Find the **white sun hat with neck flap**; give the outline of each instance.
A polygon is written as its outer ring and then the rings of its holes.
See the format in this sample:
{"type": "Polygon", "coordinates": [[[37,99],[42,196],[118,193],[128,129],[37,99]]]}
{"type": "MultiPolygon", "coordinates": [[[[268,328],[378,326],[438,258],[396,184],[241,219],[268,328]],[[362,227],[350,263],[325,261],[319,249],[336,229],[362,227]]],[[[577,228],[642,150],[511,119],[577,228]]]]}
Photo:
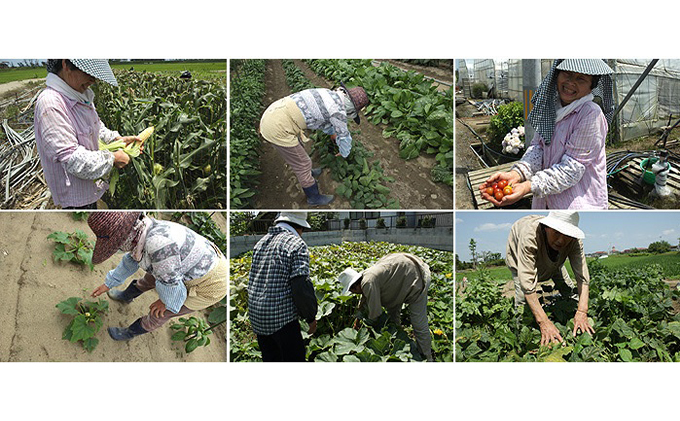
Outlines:
{"type": "Polygon", "coordinates": [[[275,223],[282,222],[287,222],[292,223],[301,227],[307,228],[311,228],[310,224],[306,221],[308,213],[306,212],[281,212],[275,221],[275,223]]]}
{"type": "Polygon", "coordinates": [[[585,238],[585,234],[578,226],[580,218],[578,212],[572,211],[551,211],[548,216],[538,221],[541,222],[540,223],[557,231],[564,235],[578,239],[581,239],[585,238]]]}
{"type": "Polygon", "coordinates": [[[349,290],[352,285],[362,277],[362,274],[358,272],[351,268],[347,268],[339,275],[337,281],[342,285],[343,289],[341,295],[348,295],[349,290]]]}

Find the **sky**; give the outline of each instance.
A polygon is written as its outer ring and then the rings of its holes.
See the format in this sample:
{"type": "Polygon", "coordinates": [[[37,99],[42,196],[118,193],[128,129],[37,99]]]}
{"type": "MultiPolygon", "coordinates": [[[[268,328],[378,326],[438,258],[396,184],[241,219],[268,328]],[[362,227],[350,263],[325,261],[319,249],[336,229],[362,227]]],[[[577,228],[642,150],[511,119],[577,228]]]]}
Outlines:
{"type": "MultiPolygon", "coordinates": [[[[660,211],[621,211],[607,211],[603,212],[580,212],[580,227],[586,235],[584,242],[585,252],[607,251],[614,247],[619,250],[637,247],[646,247],[652,242],[662,240],[668,241],[672,245],[677,245],[680,237],[680,213],[660,211]]],[[[524,216],[534,214],[547,214],[547,212],[485,211],[475,211],[471,212],[457,211],[455,229],[455,251],[463,261],[471,260],[469,245],[470,239],[475,239],[478,253],[482,251],[499,252],[504,258],[508,234],[513,223],[524,216]]]]}

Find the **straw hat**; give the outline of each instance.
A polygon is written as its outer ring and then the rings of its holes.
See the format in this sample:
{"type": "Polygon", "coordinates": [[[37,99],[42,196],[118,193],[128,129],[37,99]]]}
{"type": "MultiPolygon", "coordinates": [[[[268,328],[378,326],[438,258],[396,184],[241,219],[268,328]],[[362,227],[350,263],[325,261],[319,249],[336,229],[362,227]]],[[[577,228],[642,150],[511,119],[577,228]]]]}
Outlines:
{"type": "Polygon", "coordinates": [[[558,70],[574,72],[589,75],[607,75],[615,73],[602,59],[565,59],[556,66],[558,70]]]}
{"type": "Polygon", "coordinates": [[[556,230],[564,235],[578,239],[586,238],[584,232],[578,228],[579,220],[579,216],[578,212],[572,211],[551,211],[548,216],[538,221],[542,224],[556,230]]]}
{"type": "Polygon", "coordinates": [[[95,234],[97,238],[92,258],[92,263],[97,264],[106,260],[114,254],[124,242],[127,238],[141,212],[93,212],[89,217],[87,222],[91,229],[95,234]]]}
{"type": "Polygon", "coordinates": [[[277,218],[274,222],[276,223],[281,222],[289,222],[305,228],[312,228],[306,220],[308,213],[306,212],[281,212],[277,218]]]}
{"type": "Polygon", "coordinates": [[[361,273],[357,272],[351,268],[347,268],[339,275],[337,281],[343,286],[342,295],[348,295],[348,292],[351,286],[362,277],[361,273]]]}
{"type": "Polygon", "coordinates": [[[357,115],[353,120],[358,124],[360,123],[360,119],[359,114],[360,110],[364,108],[370,102],[364,88],[360,87],[349,89],[341,82],[341,86],[347,93],[353,105],[357,115]]]}

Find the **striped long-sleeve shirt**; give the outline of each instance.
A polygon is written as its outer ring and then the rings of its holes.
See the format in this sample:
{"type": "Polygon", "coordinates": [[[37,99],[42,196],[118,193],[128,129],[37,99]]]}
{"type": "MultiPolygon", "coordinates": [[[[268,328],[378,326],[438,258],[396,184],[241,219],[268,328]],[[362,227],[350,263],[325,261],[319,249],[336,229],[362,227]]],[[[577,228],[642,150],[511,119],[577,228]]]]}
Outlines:
{"type": "Polygon", "coordinates": [[[540,209],[608,209],[608,197],[606,179],[606,161],[605,144],[608,127],[606,119],[599,106],[591,100],[578,107],[556,124],[550,145],[546,145],[542,137],[536,133],[525,155],[513,168],[519,171],[527,179],[531,180],[533,197],[532,208],[540,209]]]}
{"type": "Polygon", "coordinates": [[[307,89],[291,95],[290,98],[294,100],[301,111],[305,120],[307,128],[311,130],[321,130],[327,134],[332,135],[337,135],[336,143],[338,144],[340,154],[345,158],[350,154],[352,143],[352,138],[347,123],[347,114],[343,100],[338,93],[328,89],[307,89]]]}
{"type": "Polygon", "coordinates": [[[113,168],[114,155],[107,151],[99,151],[98,140],[101,139],[107,143],[120,136],[117,132],[107,129],[100,120],[93,105],[80,102],[72,99],[51,88],[45,88],[38,97],[35,108],[35,131],[37,147],[47,183],[51,191],[54,203],[63,207],[74,207],[83,206],[96,202],[105,192],[108,187],[104,181],[94,181],[106,174],[113,168]]]}
{"type": "Polygon", "coordinates": [[[186,282],[202,277],[212,270],[218,261],[218,256],[210,241],[184,226],[173,222],[154,220],[147,232],[141,260],[137,263],[127,252],[117,268],[107,273],[105,283],[107,287],[112,288],[121,284],[140,268],[154,276],[156,281],[156,290],[160,299],[169,311],[175,313],[179,312],[187,297],[186,282]]]}

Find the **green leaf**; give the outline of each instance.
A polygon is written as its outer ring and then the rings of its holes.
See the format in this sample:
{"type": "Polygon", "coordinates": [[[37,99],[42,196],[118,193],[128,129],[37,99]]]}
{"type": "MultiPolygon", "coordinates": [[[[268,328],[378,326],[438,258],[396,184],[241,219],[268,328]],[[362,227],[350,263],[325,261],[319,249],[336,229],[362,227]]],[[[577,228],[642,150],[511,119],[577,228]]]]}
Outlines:
{"type": "Polygon", "coordinates": [[[75,297],[71,297],[59,303],[55,306],[64,314],[75,315],[81,314],[78,309],[78,304],[82,299],[75,297]]]}
{"type": "Polygon", "coordinates": [[[91,338],[95,334],[97,330],[96,325],[92,323],[88,323],[86,317],[83,315],[79,315],[74,318],[72,327],[71,328],[73,335],[70,340],[74,342],[91,338]]]}
{"type": "Polygon", "coordinates": [[[186,343],[185,350],[188,353],[190,353],[194,351],[199,345],[198,341],[196,338],[192,338],[186,343]]]}
{"type": "Polygon", "coordinates": [[[179,332],[175,332],[171,337],[171,340],[176,341],[184,341],[185,337],[186,339],[187,333],[184,331],[177,331],[179,332]]]}

